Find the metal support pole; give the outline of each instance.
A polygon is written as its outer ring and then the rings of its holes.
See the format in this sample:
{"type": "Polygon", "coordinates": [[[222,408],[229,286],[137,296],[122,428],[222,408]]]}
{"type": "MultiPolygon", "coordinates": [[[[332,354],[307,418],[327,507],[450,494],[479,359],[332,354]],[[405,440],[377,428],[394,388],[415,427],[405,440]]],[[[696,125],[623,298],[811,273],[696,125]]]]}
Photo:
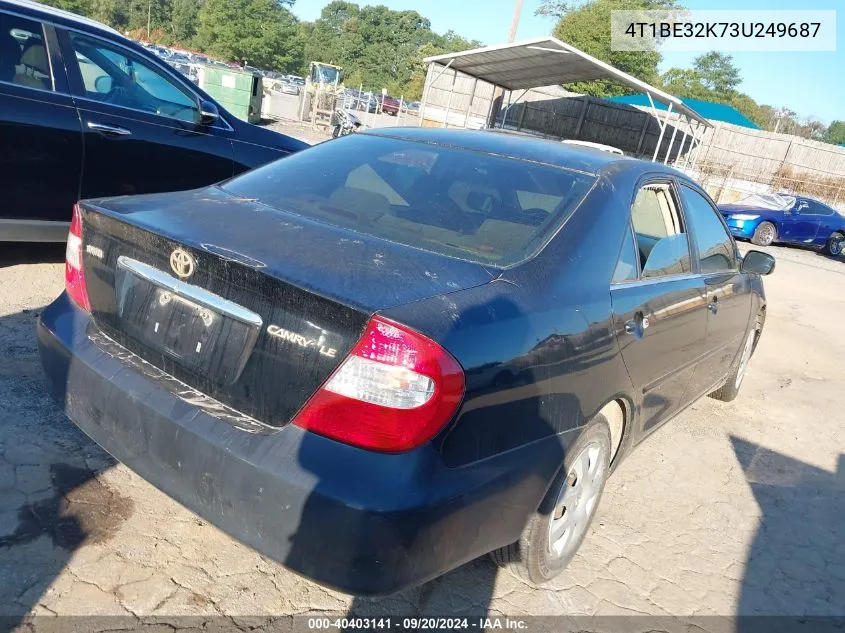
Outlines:
{"type": "Polygon", "coordinates": [[[689,171],[694,171],[696,168],[700,153],[700,149],[704,139],[704,134],[706,134],[706,127],[703,127],[701,135],[699,139],[698,134],[698,130],[696,130],[696,148],[695,153],[692,164],[689,171]]]}
{"type": "Polygon", "coordinates": [[[644,123],[642,128],[640,134],[636,148],[635,153],[636,157],[640,155],[643,142],[647,131],[650,125],[652,118],[649,114],[644,113],[644,123]]]}
{"type": "MultiPolygon", "coordinates": [[[[418,114],[418,126],[422,127],[423,125],[427,100],[429,95],[432,83],[430,80],[432,73],[433,63],[429,63],[426,75],[426,86],[425,84],[422,100],[420,106],[420,110],[418,114]]],[[[359,96],[360,98],[360,91],[359,96]]]]}
{"type": "Polygon", "coordinates": [[[477,77],[474,78],[469,100],[467,107],[466,112],[464,119],[463,128],[467,129],[469,118],[474,100],[477,85],[478,81],[477,77]]]}
{"type": "Polygon", "coordinates": [[[495,124],[494,112],[496,108],[497,98],[497,93],[499,89],[499,86],[494,84],[490,99],[490,103],[488,109],[486,122],[485,127],[489,129],[495,128],[494,122],[495,124]]]}
{"type": "MultiPolygon", "coordinates": [[[[667,149],[666,155],[664,158],[664,165],[668,164],[668,162],[674,142],[678,130],[678,126],[680,123],[680,114],[678,117],[677,125],[673,125],[673,132],[670,138],[669,145],[667,149]]],[[[667,125],[668,123],[668,116],[667,118],[667,125]]]]}
{"type": "MultiPolygon", "coordinates": [[[[684,157],[683,168],[685,171],[689,163],[690,156],[692,151],[695,138],[695,132],[698,126],[698,122],[689,121],[689,129],[690,143],[689,150],[684,157]],[[694,122],[695,127],[692,126],[694,122]]],[[[683,142],[681,146],[681,151],[683,151],[683,142]]],[[[684,139],[685,141],[686,135],[686,131],[684,139]]]]}
{"type": "Polygon", "coordinates": [[[507,104],[504,110],[503,118],[502,123],[502,129],[506,129],[507,116],[508,116],[511,105],[512,94],[512,90],[508,90],[507,104]]]}
{"type": "Polygon", "coordinates": [[[663,122],[660,127],[660,132],[652,158],[652,162],[656,162],[657,155],[663,139],[665,132],[666,126],[668,122],[668,117],[671,113],[673,105],[670,101],[668,108],[666,116],[663,122]]]}
{"type": "Polygon", "coordinates": [[[590,97],[585,95],[582,102],[582,108],[577,123],[575,132],[573,138],[576,139],[580,139],[580,136],[583,124],[586,117],[586,114],[591,102],[590,97]]]}
{"type": "MultiPolygon", "coordinates": [[[[682,137],[680,142],[678,151],[673,165],[677,168],[681,158],[681,153],[686,140],[687,133],[686,128],[689,127],[689,120],[688,117],[685,122],[687,124],[682,132],[682,137]]],[[[680,125],[680,116],[678,122],[680,125]]]]}
{"type": "Polygon", "coordinates": [[[521,108],[519,120],[517,124],[517,131],[520,131],[522,128],[526,113],[528,107],[527,102],[523,102],[521,108]]]}
{"type": "Polygon", "coordinates": [[[448,126],[448,119],[450,114],[451,106],[457,74],[457,71],[454,71],[452,81],[450,87],[446,110],[442,127],[447,128],[448,126]]]}

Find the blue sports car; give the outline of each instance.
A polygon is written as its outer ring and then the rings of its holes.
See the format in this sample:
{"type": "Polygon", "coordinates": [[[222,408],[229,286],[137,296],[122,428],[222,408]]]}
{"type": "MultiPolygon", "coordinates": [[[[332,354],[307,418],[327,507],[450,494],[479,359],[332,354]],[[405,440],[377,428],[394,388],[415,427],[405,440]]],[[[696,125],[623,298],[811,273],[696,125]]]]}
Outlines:
{"type": "Polygon", "coordinates": [[[767,246],[775,242],[796,244],[820,248],[830,255],[837,256],[842,252],[845,239],[845,217],[832,208],[814,199],[784,194],[755,194],[736,203],[718,205],[734,238],[750,240],[754,245],[767,246]]]}

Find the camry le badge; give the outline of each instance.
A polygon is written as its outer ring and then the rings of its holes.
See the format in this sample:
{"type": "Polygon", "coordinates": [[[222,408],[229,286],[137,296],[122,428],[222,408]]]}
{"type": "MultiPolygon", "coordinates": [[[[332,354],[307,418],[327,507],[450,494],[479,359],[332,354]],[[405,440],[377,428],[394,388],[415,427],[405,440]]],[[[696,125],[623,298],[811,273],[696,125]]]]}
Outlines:
{"type": "Polygon", "coordinates": [[[276,325],[272,324],[267,327],[267,333],[271,336],[296,345],[303,348],[316,348],[321,355],[331,358],[335,358],[337,353],[336,349],[328,347],[322,344],[322,336],[320,339],[308,338],[300,334],[286,330],[276,325]]]}
{"type": "Polygon", "coordinates": [[[184,279],[189,277],[193,274],[195,266],[194,258],[186,251],[180,248],[176,248],[170,255],[170,264],[172,269],[177,276],[184,279]]]}

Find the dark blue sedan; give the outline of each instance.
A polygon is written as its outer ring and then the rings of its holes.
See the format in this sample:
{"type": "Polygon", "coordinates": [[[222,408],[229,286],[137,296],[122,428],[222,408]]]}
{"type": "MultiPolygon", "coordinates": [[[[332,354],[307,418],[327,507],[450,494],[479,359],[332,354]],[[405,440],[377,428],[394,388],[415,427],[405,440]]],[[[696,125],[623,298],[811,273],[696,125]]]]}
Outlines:
{"type": "Polygon", "coordinates": [[[703,395],[729,401],[737,396],[767,315],[761,275],[771,272],[775,259],[763,252],[739,253],[715,205],[695,182],[668,167],[551,141],[481,131],[393,128],[331,140],[212,187],[185,192],[81,201],[75,208],[67,249],[66,292],[40,314],[38,340],[50,390],[72,421],[116,458],[218,527],[302,574],[352,593],[383,593],[424,582],[487,552],[531,582],[544,582],[563,571],[589,530],[608,475],[637,444],[703,395]]]}
{"type": "Polygon", "coordinates": [[[786,194],[761,194],[750,196],[735,204],[725,204],[718,206],[735,238],[749,239],[754,245],[767,246],[777,242],[820,248],[830,255],[837,256],[842,252],[845,235],[845,217],[832,208],[814,199],[786,194]]]}

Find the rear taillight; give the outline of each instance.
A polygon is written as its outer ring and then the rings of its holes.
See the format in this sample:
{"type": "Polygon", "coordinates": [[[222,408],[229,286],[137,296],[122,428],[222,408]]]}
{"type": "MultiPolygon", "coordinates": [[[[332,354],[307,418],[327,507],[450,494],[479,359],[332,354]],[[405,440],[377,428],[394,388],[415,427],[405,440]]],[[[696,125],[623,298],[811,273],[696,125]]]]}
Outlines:
{"type": "Polygon", "coordinates": [[[90,312],[91,308],[88,295],[83,271],[82,256],[83,247],[81,213],[78,205],[74,205],[72,218],[67,241],[65,278],[67,294],[83,309],[90,312]]]}
{"type": "Polygon", "coordinates": [[[409,450],[429,441],[453,416],[464,394],[464,374],[456,360],[435,342],[403,326],[377,316],[370,320],[364,333],[349,355],[327,381],[309,400],[293,420],[296,425],[339,441],[372,450],[394,452],[409,450]]]}

